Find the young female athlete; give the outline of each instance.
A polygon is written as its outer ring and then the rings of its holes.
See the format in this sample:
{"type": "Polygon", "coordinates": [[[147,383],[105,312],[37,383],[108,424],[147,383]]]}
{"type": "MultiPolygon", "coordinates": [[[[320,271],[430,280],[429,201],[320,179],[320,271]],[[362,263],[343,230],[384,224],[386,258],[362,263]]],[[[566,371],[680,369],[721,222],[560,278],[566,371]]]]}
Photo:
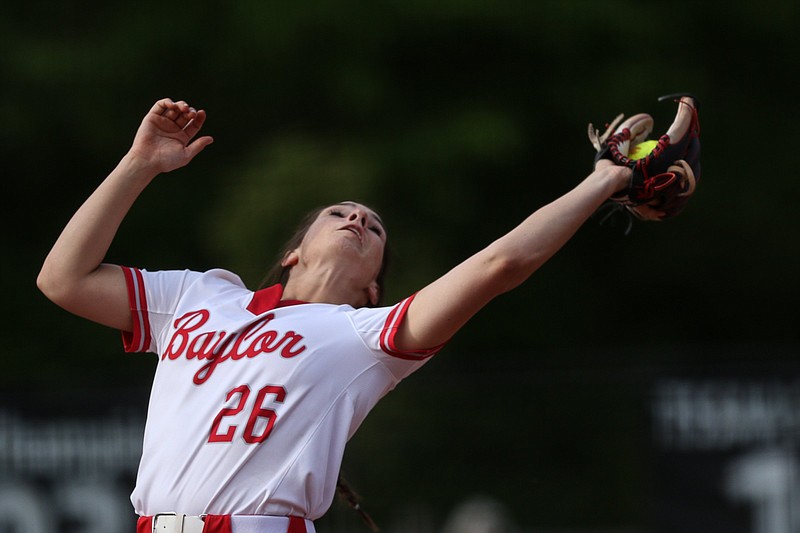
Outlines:
{"type": "Polygon", "coordinates": [[[324,514],[332,502],[345,445],[377,401],[427,360],[491,299],[519,285],[550,258],[606,199],[628,185],[631,170],[604,162],[569,193],[533,213],[514,229],[405,300],[387,307],[378,307],[387,231],[377,213],[360,203],[345,201],[321,209],[282,257],[282,283],[252,292],[230,271],[149,271],[102,262],[122,220],[140,193],[158,175],[186,165],[213,141],[209,136],[198,136],[207,116],[182,101],[162,100],[156,103],[143,119],[129,152],[73,216],[50,251],[37,280],[46,297],[70,312],[122,331],[125,350],[157,353],[158,361],[148,411],[141,462],[131,499],[139,518],[139,531],[230,533],[294,533],[314,531],[313,521],[324,514]]]}

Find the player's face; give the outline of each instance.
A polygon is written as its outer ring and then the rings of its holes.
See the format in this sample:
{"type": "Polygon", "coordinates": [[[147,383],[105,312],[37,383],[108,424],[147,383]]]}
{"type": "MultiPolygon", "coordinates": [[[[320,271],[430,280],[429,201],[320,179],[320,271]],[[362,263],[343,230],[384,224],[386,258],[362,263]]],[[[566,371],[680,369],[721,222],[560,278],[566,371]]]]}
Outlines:
{"type": "Polygon", "coordinates": [[[370,208],[355,202],[342,202],[323,209],[309,228],[303,240],[301,247],[307,259],[320,259],[342,261],[355,273],[370,281],[375,280],[381,268],[386,240],[386,232],[380,217],[370,208]]]}

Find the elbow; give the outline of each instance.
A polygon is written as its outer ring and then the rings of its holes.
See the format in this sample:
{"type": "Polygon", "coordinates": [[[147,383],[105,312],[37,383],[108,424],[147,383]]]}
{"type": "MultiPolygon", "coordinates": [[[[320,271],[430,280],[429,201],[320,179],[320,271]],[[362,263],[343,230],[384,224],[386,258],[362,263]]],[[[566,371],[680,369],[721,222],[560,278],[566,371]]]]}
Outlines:
{"type": "Polygon", "coordinates": [[[58,289],[59,285],[52,274],[49,271],[46,264],[40,271],[36,279],[37,288],[49,299],[54,302],[57,302],[58,298],[58,289]]]}
{"type": "Polygon", "coordinates": [[[538,267],[541,263],[535,260],[506,255],[493,255],[488,260],[486,266],[486,271],[488,276],[492,280],[497,294],[508,292],[517,287],[527,280],[538,267]]]}
{"type": "Polygon", "coordinates": [[[69,295],[69,284],[51,268],[45,263],[38,275],[36,280],[36,284],[41,293],[51,301],[59,306],[64,307],[69,295]]]}

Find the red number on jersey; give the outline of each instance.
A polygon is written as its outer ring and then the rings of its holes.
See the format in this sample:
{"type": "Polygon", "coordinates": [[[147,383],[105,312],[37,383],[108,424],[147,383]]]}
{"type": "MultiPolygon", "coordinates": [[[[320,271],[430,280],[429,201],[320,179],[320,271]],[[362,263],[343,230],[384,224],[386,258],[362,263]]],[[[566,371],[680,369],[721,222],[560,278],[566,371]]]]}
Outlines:
{"type": "Polygon", "coordinates": [[[229,391],[226,397],[228,403],[235,394],[239,394],[239,399],[237,404],[232,408],[223,408],[216,416],[212,424],[211,431],[209,437],[208,442],[231,442],[237,426],[233,425],[229,426],[225,434],[219,434],[219,428],[222,418],[235,416],[242,411],[249,395],[251,389],[246,385],[242,385],[229,391]]]}
{"type": "Polygon", "coordinates": [[[280,403],[284,401],[286,393],[284,387],[274,386],[266,386],[260,390],[256,398],[255,405],[251,414],[245,427],[243,438],[247,443],[254,444],[263,442],[269,435],[274,425],[277,415],[274,410],[264,408],[263,403],[267,394],[273,394],[275,397],[274,401],[280,403]],[[259,435],[254,434],[259,417],[267,420],[264,428],[259,435]]]}
{"type": "MultiPolygon", "coordinates": [[[[280,386],[268,385],[259,390],[242,435],[244,441],[250,444],[258,444],[267,439],[273,428],[278,415],[274,410],[266,408],[264,404],[267,395],[273,395],[275,403],[282,403],[286,395],[285,389],[280,386]],[[265,420],[259,422],[260,418],[265,420]],[[259,430],[256,434],[257,426],[259,430]]],[[[230,424],[226,432],[220,435],[220,425],[224,417],[235,417],[244,409],[250,394],[250,388],[246,385],[241,385],[229,391],[226,397],[226,404],[238,393],[239,397],[235,406],[221,409],[213,421],[208,442],[232,442],[238,426],[234,424],[230,424]]]]}

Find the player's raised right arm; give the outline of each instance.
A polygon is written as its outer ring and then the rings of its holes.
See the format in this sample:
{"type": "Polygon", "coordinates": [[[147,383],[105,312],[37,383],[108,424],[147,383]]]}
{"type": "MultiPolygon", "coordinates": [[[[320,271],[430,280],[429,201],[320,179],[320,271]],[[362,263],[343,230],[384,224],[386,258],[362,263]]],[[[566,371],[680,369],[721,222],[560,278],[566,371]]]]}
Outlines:
{"type": "Polygon", "coordinates": [[[99,323],[123,330],[130,330],[132,326],[124,277],[121,268],[102,262],[123,219],[137,198],[154,177],[186,165],[213,140],[207,136],[194,139],[205,121],[205,111],[196,111],[185,103],[164,99],[156,103],[147,114],[138,130],[131,148],[116,167],[72,217],[47,256],[37,279],[38,288],[54,303],[75,314],[99,323]]]}

